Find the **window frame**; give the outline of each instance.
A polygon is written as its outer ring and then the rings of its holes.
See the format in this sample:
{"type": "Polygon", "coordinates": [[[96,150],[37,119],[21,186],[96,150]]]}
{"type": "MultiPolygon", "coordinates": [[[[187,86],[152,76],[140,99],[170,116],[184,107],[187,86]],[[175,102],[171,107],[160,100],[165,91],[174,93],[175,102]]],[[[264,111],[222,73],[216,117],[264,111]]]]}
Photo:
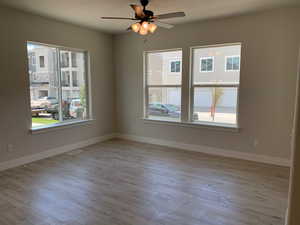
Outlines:
{"type": "Polygon", "coordinates": [[[55,130],[61,127],[78,125],[83,124],[87,122],[93,121],[92,106],[91,84],[90,55],[89,51],[87,50],[51,44],[42,43],[40,42],[27,40],[24,45],[26,50],[26,70],[27,68],[26,74],[27,74],[26,78],[27,88],[28,114],[28,118],[29,130],[33,133],[38,133],[43,132],[49,130],[55,130]],[[44,47],[55,48],[56,52],[56,56],[57,70],[56,72],[58,77],[58,99],[60,103],[62,100],[62,85],[61,87],[62,69],[65,67],[61,67],[60,56],[60,51],[67,51],[80,53],[84,53],[84,65],[85,71],[84,75],[85,83],[86,107],[87,113],[87,119],[76,119],[62,120],[62,106],[63,105],[59,104],[59,123],[37,127],[32,127],[31,99],[30,87],[29,66],[28,53],[27,46],[28,44],[46,46],[44,47]]]}
{"type": "Polygon", "coordinates": [[[232,55],[228,56],[225,56],[225,72],[240,72],[241,57],[238,55],[232,55]],[[238,57],[239,59],[239,69],[238,70],[232,69],[227,69],[227,60],[230,58],[235,58],[238,57]]]}
{"type": "Polygon", "coordinates": [[[214,72],[214,65],[215,59],[214,61],[214,56],[208,56],[204,57],[200,57],[199,72],[202,73],[210,73],[214,72]],[[208,59],[212,59],[212,69],[211,71],[207,71],[206,69],[206,71],[202,71],[202,60],[206,60],[208,59]]]}
{"type": "MultiPolygon", "coordinates": [[[[190,57],[189,78],[189,106],[188,121],[193,124],[197,124],[206,126],[219,127],[232,128],[236,129],[240,129],[239,116],[239,108],[240,86],[240,78],[238,83],[214,84],[194,84],[193,68],[194,62],[193,52],[195,49],[206,48],[222,47],[238,45],[241,47],[240,62],[241,65],[242,45],[243,47],[242,43],[238,42],[236,43],[230,43],[220,44],[210,45],[194,46],[190,47],[190,53],[189,51],[190,57]],[[193,120],[194,108],[194,98],[195,88],[202,88],[206,87],[210,88],[219,87],[228,87],[237,88],[237,95],[236,116],[236,122],[235,124],[223,123],[214,122],[198,121],[193,120]]],[[[200,61],[200,68],[201,66],[201,59],[200,61]]],[[[200,57],[200,59],[202,58],[204,57],[200,57]]],[[[240,76],[241,78],[241,74],[240,72],[240,76]]],[[[214,69],[214,64],[213,67],[214,69]]],[[[240,69],[239,72],[241,71],[240,69]]]]}
{"type": "MultiPolygon", "coordinates": [[[[164,52],[181,51],[183,58],[183,49],[181,48],[175,48],[173,49],[152,50],[144,51],[143,54],[143,110],[142,115],[143,113],[143,119],[148,120],[156,120],[156,119],[149,118],[148,112],[149,94],[149,89],[152,88],[180,88],[181,90],[180,94],[181,98],[180,100],[181,102],[181,117],[177,120],[179,121],[172,121],[176,123],[177,123],[181,122],[183,118],[182,107],[182,63],[183,59],[173,60],[169,60],[169,73],[170,71],[170,65],[171,65],[170,61],[180,61],[181,63],[181,72],[176,72],[174,73],[179,74],[181,73],[181,84],[175,85],[147,85],[148,81],[147,72],[148,68],[147,61],[147,55],[150,53],[160,53],[164,52]]],[[[172,120],[164,119],[166,120],[158,120],[156,121],[169,122],[172,120]]]]}

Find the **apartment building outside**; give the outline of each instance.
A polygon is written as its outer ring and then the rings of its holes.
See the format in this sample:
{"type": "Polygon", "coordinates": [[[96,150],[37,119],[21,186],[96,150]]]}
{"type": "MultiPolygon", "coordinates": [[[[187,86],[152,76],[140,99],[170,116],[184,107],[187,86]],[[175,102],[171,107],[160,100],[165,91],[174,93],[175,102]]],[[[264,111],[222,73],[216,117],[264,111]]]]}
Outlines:
{"type": "Polygon", "coordinates": [[[50,47],[45,48],[44,46],[34,45],[34,48],[28,50],[28,59],[30,82],[30,86],[31,100],[37,100],[42,98],[47,97],[54,99],[58,99],[58,90],[59,82],[61,82],[62,90],[62,99],[67,101],[71,101],[73,99],[80,98],[80,92],[82,87],[84,87],[84,62],[83,55],[68,51],[60,51],[60,74],[57,74],[58,62],[56,55],[56,49],[50,47]],[[57,79],[60,77],[60,81],[57,79]]]}

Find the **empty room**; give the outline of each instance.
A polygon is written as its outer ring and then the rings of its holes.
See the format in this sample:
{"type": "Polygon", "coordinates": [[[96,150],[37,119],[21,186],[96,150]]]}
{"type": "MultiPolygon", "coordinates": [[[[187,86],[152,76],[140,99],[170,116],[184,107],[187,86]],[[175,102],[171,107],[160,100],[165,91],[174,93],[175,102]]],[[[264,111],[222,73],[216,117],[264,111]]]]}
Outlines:
{"type": "Polygon", "coordinates": [[[0,221],[0,225],[300,225],[300,219],[300,84],[300,0],[184,0],[71,0],[0,0],[0,221]]]}

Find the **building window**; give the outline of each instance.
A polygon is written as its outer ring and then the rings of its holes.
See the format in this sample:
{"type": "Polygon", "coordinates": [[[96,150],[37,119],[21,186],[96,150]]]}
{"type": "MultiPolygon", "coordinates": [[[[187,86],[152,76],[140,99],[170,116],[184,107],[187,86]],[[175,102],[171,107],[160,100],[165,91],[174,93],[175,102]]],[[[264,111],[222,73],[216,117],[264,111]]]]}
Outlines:
{"type": "Polygon", "coordinates": [[[72,71],[72,86],[74,87],[78,87],[79,83],[78,80],[77,71],[72,71]]]}
{"type": "Polygon", "coordinates": [[[64,51],[60,53],[60,64],[62,68],[68,68],[69,66],[69,52],[64,51]]]}
{"type": "Polygon", "coordinates": [[[223,68],[224,57],[229,53],[235,55],[234,62],[240,57],[241,49],[241,44],[236,44],[234,45],[226,45],[211,47],[192,48],[192,56],[193,60],[192,71],[192,78],[191,97],[192,95],[191,107],[192,111],[190,117],[191,121],[203,123],[216,124],[227,124],[237,126],[237,108],[240,73],[227,74],[222,69],[213,72],[213,58],[216,58],[215,68],[223,68]],[[205,71],[209,70],[212,73],[205,75],[201,74],[203,66],[205,71]],[[208,52],[214,57],[204,58],[208,52]],[[196,64],[200,61],[200,73],[198,72],[199,65],[196,64]]]}
{"type": "Polygon", "coordinates": [[[170,72],[173,73],[180,73],[181,71],[181,61],[177,60],[179,61],[170,61],[170,72]]]}
{"type": "Polygon", "coordinates": [[[239,71],[240,69],[240,56],[226,56],[225,58],[226,63],[225,70],[229,72],[232,71],[239,71]]]}
{"type": "Polygon", "coordinates": [[[214,68],[214,57],[201,57],[200,60],[200,72],[213,72],[214,68]]]}
{"type": "Polygon", "coordinates": [[[48,127],[54,124],[62,124],[69,121],[81,121],[89,118],[89,105],[88,96],[86,59],[87,59],[85,51],[80,51],[66,50],[66,47],[62,50],[58,47],[52,47],[48,45],[37,44],[28,42],[27,47],[28,56],[35,55],[39,55],[43,53],[49,56],[47,60],[48,64],[46,71],[37,69],[34,73],[36,80],[32,81],[33,77],[29,69],[31,107],[32,119],[32,128],[39,128],[48,127]],[[76,75],[69,69],[65,68],[69,66],[69,55],[75,55],[78,71],[76,71],[76,75]],[[71,78],[71,72],[72,72],[72,81],[71,78]],[[71,87],[71,80],[73,85],[71,87]]]}
{"type": "Polygon", "coordinates": [[[39,98],[48,97],[48,90],[40,90],[39,93],[39,98]]]}
{"type": "Polygon", "coordinates": [[[77,67],[77,59],[76,55],[77,57],[76,53],[72,52],[71,55],[71,57],[72,67],[75,68],[77,67]]]}
{"type": "Polygon", "coordinates": [[[70,87],[70,72],[68,71],[62,71],[61,78],[61,86],[64,87],[70,87]]]}
{"type": "Polygon", "coordinates": [[[45,60],[44,56],[39,56],[40,68],[44,68],[45,66],[45,60]]]}
{"type": "Polygon", "coordinates": [[[146,52],[145,55],[146,70],[145,71],[145,117],[148,118],[158,120],[177,121],[181,120],[181,76],[180,64],[182,57],[182,50],[172,50],[169,51],[146,52]],[[180,76],[172,77],[168,77],[168,72],[170,71],[164,70],[165,66],[169,64],[170,60],[175,57],[179,59],[179,60],[171,64],[171,71],[177,72],[180,76]]]}

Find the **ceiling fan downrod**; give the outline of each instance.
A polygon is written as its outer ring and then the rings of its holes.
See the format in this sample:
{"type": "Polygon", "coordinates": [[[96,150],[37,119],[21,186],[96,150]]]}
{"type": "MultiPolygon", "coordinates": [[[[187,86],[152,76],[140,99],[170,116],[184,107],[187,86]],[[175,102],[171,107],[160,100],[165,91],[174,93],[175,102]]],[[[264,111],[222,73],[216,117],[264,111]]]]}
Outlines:
{"type": "Polygon", "coordinates": [[[141,4],[143,6],[144,10],[149,3],[149,0],[140,0],[141,4]]]}

